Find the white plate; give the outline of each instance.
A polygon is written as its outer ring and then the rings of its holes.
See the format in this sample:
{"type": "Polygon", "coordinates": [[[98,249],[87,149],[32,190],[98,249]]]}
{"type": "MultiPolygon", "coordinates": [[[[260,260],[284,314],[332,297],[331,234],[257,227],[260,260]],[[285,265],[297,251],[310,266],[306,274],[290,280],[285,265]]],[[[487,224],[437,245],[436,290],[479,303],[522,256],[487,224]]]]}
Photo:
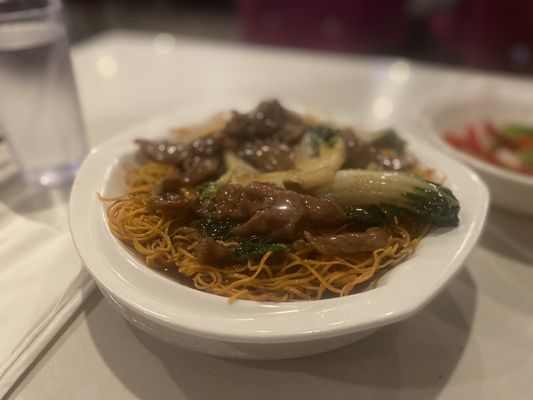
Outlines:
{"type": "Polygon", "coordinates": [[[215,110],[204,107],[191,107],[131,129],[111,139],[92,151],[81,167],[73,187],[70,203],[70,223],[75,244],[81,257],[103,293],[124,317],[144,330],[166,340],[191,349],[221,356],[248,358],[287,358],[322,352],[351,342],[379,327],[404,319],[418,311],[441,290],[458,271],[479,237],[487,213],[488,195],[486,187],[472,171],[450,158],[425,145],[411,144],[409,149],[425,163],[446,176],[447,186],[451,188],[461,203],[460,224],[457,228],[434,230],[421,244],[413,256],[386,274],[375,289],[341,298],[287,303],[275,303],[240,301],[230,305],[226,298],[204,293],[177,283],[148,268],[131,251],[112,236],[106,224],[104,204],[97,198],[96,193],[112,194],[123,191],[121,179],[121,164],[131,157],[135,149],[134,138],[160,138],[173,126],[185,126],[206,120],[215,110]]]}

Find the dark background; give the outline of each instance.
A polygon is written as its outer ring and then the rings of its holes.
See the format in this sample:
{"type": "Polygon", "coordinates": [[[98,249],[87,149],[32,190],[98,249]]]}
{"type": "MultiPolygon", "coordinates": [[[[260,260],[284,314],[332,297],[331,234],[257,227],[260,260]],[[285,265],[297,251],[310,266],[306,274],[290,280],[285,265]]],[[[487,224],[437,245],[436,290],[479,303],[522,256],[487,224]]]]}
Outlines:
{"type": "Polygon", "coordinates": [[[296,47],[357,54],[372,54],[401,56],[433,62],[492,70],[526,74],[533,74],[533,0],[232,0],[64,0],[67,13],[67,20],[72,40],[76,42],[103,31],[115,28],[122,28],[170,33],[210,39],[268,45],[296,47]]]}

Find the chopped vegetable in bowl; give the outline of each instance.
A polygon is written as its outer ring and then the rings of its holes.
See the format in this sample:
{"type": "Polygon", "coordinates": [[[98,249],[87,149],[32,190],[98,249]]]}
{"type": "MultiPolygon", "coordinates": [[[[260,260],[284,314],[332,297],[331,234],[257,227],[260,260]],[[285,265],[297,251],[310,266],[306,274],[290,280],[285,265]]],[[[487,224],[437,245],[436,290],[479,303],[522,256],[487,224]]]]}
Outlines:
{"type": "Polygon", "coordinates": [[[443,137],[448,144],[477,158],[495,165],[517,172],[533,176],[533,127],[519,124],[505,124],[498,126],[487,122],[478,127],[471,125],[467,126],[462,132],[445,132],[443,137]]]}

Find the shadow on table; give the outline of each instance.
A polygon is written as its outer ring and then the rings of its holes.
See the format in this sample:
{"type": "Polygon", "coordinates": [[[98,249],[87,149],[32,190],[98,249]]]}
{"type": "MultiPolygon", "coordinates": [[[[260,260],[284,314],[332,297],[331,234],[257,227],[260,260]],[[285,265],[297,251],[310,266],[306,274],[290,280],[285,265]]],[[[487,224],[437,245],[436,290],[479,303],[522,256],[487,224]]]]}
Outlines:
{"type": "Polygon", "coordinates": [[[30,184],[25,182],[20,175],[15,174],[0,182],[0,192],[2,195],[2,202],[9,206],[14,212],[24,215],[52,208],[56,205],[66,203],[70,197],[71,185],[48,188],[30,184]]]}
{"type": "MultiPolygon", "coordinates": [[[[533,304],[532,300],[533,274],[533,217],[496,208],[491,208],[485,229],[478,245],[470,256],[474,267],[470,270],[479,285],[483,287],[483,295],[500,306],[512,310],[514,315],[530,321],[533,317],[533,304]]],[[[512,336],[528,334],[522,330],[509,329],[507,340],[512,344],[512,336]]],[[[499,322],[505,324],[505,319],[499,322]]]]}
{"type": "Polygon", "coordinates": [[[275,361],[247,361],[223,359],[195,353],[168,345],[121,321],[118,327],[118,316],[109,317],[109,326],[89,326],[95,343],[109,367],[128,389],[139,399],[166,398],[208,399],[253,399],[336,398],[368,398],[379,399],[420,398],[429,399],[436,398],[454,371],[469,338],[473,317],[476,307],[476,288],[468,272],[464,270],[451,285],[418,314],[406,321],[382,329],[367,338],[332,352],[305,358],[275,361]],[[108,329],[121,329],[122,343],[117,343],[108,333],[108,329]]]}
{"type": "Polygon", "coordinates": [[[481,245],[491,250],[504,256],[533,267],[533,216],[529,216],[508,211],[495,207],[491,207],[485,229],[480,241],[481,245]]]}

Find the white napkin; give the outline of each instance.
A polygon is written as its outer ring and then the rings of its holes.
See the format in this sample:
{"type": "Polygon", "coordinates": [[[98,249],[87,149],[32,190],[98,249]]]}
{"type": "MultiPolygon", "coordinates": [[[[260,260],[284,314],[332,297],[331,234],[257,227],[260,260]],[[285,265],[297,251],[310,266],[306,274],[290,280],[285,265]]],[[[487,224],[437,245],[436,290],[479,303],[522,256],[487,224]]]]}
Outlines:
{"type": "Polygon", "coordinates": [[[68,233],[60,233],[47,226],[16,215],[0,203],[0,398],[4,396],[18,378],[37,356],[84,300],[94,286],[88,274],[83,268],[68,233]]]}

